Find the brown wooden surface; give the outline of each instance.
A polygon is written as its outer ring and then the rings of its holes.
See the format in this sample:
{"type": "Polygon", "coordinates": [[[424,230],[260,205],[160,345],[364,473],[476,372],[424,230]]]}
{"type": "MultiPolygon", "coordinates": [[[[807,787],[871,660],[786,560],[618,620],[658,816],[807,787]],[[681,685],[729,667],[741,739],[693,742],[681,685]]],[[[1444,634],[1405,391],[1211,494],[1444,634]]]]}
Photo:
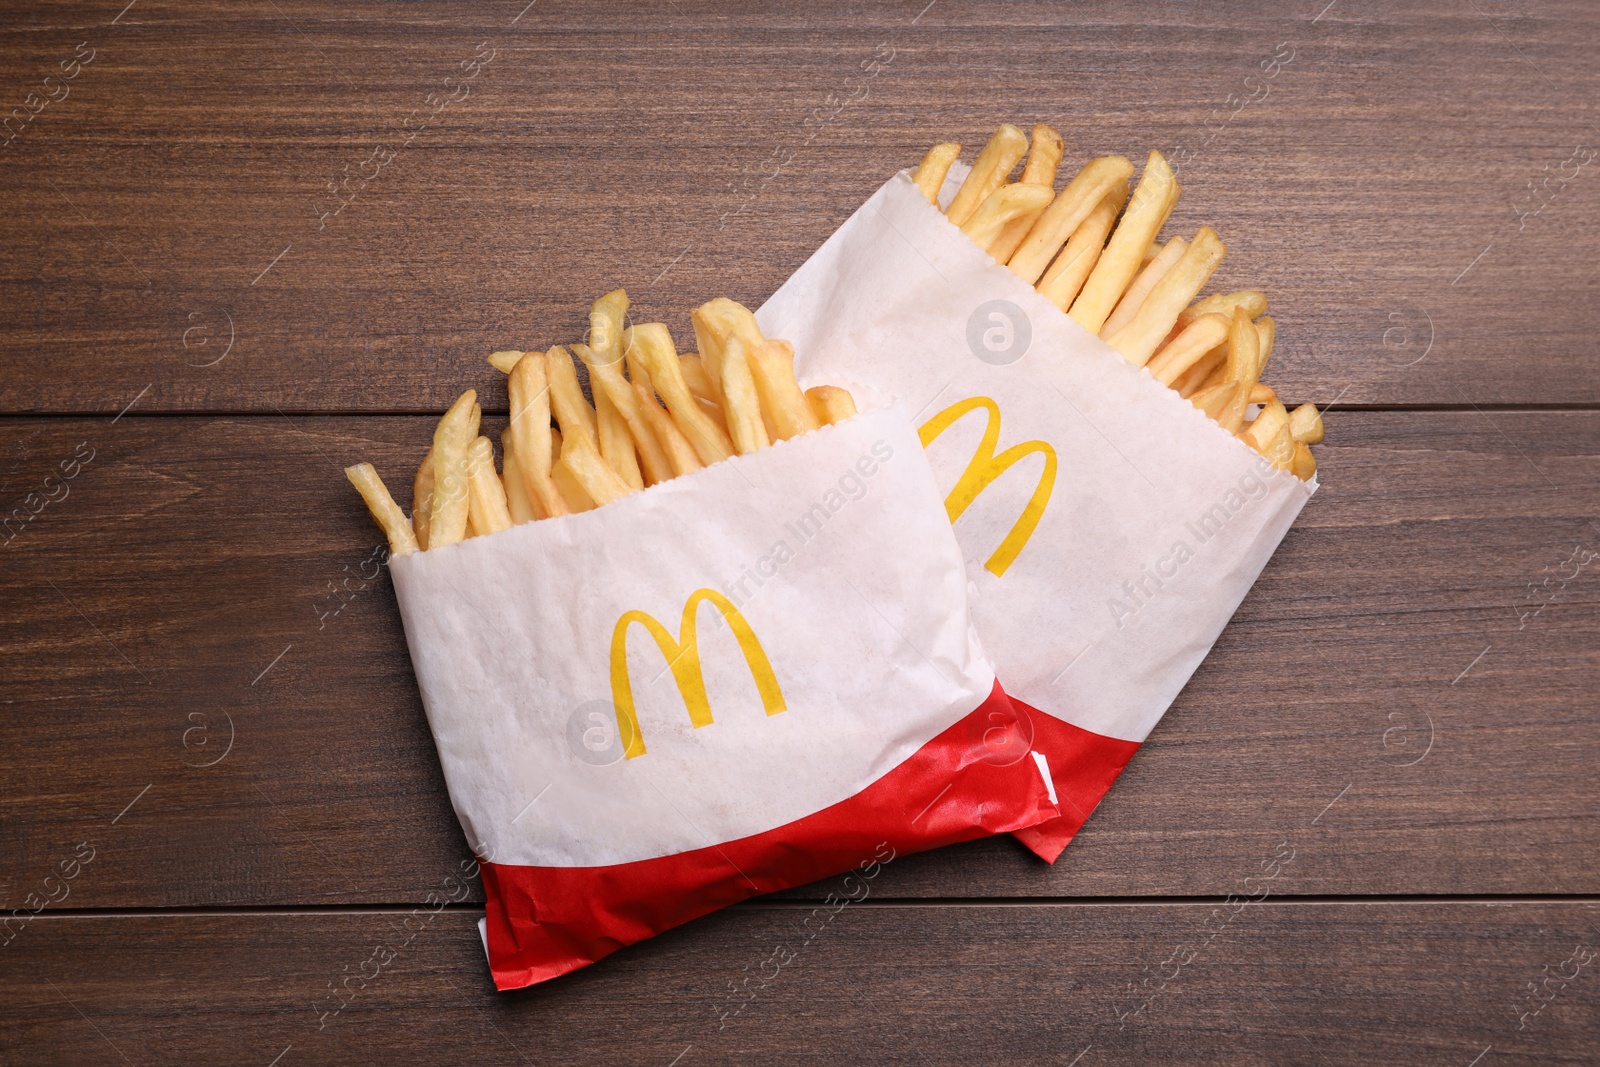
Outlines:
{"type": "Polygon", "coordinates": [[[1596,134],[1600,9],[1579,3],[1132,5],[902,2],[752,7],[682,0],[643,6],[256,3],[114,3],[11,6],[0,15],[0,116],[84,42],[96,57],[0,155],[7,216],[0,234],[0,519],[71,457],[93,454],[65,495],[0,539],[0,911],[19,907],[82,841],[96,850],[65,899],[0,945],[0,1063],[710,1062],[1393,1063],[1600,1062],[1600,987],[1590,964],[1535,1016],[1527,989],[1600,940],[1600,738],[1600,564],[1564,577],[1573,549],[1600,550],[1596,162],[1538,201],[1526,194],[1596,134]],[[1231,249],[1217,284],[1267,288],[1281,337],[1269,377],[1288,399],[1332,403],[1319,492],[1174,708],[1060,862],[1049,869],[1003,838],[898,860],[724,1030],[716,1015],[832,884],[710,917],[540,990],[491,994],[475,932],[477,884],[321,1033],[313,1006],[466,856],[424,723],[387,576],[361,583],[343,610],[327,586],[358,572],[378,537],[338,470],[357,459],[409,470],[437,412],[467,384],[504,412],[488,350],[576,339],[590,299],[616,284],[684,336],[688,308],[716,294],[758,304],[887,176],[942,138],[979,142],[999,119],[1056,122],[1074,158],[1190,148],[1174,230],[1216,225],[1231,249]],[[496,51],[466,96],[402,150],[395,130],[484,41],[496,51]],[[1205,917],[1281,844],[1296,856],[1270,891],[1210,939],[1205,917]],[[397,156],[320,231],[311,205],[328,181],[387,143],[397,156]],[[1117,1029],[1136,989],[1183,947],[1197,952],[1151,1007],[1117,1029]],[[1295,52],[1264,98],[1228,114],[1281,41],[1295,52]],[[862,61],[894,56],[862,84],[862,61]]]}

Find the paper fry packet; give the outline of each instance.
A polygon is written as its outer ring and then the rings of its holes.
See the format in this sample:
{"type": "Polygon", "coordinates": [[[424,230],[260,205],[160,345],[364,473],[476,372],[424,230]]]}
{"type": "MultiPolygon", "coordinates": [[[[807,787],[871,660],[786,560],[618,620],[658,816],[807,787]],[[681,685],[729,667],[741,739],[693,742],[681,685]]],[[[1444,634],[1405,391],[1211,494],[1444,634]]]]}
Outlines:
{"type": "Polygon", "coordinates": [[[487,899],[486,942],[495,985],[506,990],[544,981],[725,905],[899,854],[1029,826],[1058,816],[1051,788],[973,632],[961,557],[918,438],[903,407],[891,405],[716,463],[597,508],[395,557],[390,564],[412,659],[455,811],[480,864],[487,899]]]}
{"type": "MultiPolygon", "coordinates": [[[[1143,368],[1132,365],[967,237],[902,172],[879,189],[756,313],[762,330],[794,342],[802,381],[825,379],[908,404],[931,463],[963,553],[977,629],[1015,706],[1032,711],[1033,747],[1049,760],[1062,816],[1016,835],[1047,861],[1060,854],[1196,669],[1316,486],[1275,467],[1143,368]]],[[[955,166],[940,198],[948,204],[968,169],[955,166]]]]}

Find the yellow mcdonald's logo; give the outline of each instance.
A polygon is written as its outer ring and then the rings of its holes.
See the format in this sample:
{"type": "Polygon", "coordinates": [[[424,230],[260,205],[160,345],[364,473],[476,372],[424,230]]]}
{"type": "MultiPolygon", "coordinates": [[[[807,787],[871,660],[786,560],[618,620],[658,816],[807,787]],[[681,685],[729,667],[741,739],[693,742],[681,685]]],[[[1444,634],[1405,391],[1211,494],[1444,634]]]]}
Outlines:
{"type": "Polygon", "coordinates": [[[762,645],[738,609],[728,598],[713,589],[701,588],[690,595],[683,610],[677,639],[652,615],[635,609],[622,614],[615,626],[611,643],[610,666],[613,701],[617,713],[619,734],[625,742],[625,757],[630,759],[646,753],[637,716],[627,661],[627,636],[632,623],[642,623],[665,657],[695,729],[713,723],[698,650],[696,614],[701,603],[709,601],[719,610],[732,631],[754,679],[767,716],[786,710],[783,696],[762,645]]]}
{"type": "Polygon", "coordinates": [[[925,448],[954,423],[974,410],[984,409],[987,419],[983,436],[971,460],[946,499],[947,515],[953,524],[983,491],[1003,473],[1026,456],[1040,452],[1045,458],[1044,469],[1037,486],[1021,515],[984,566],[997,577],[1001,577],[1015,560],[1037,527],[1051,496],[1057,471],[1057,456],[1051,444],[1036,440],[1015,445],[996,455],[995,450],[999,442],[1001,417],[997,403],[989,397],[973,397],[951,405],[926,422],[919,430],[920,441],[925,448]]]}

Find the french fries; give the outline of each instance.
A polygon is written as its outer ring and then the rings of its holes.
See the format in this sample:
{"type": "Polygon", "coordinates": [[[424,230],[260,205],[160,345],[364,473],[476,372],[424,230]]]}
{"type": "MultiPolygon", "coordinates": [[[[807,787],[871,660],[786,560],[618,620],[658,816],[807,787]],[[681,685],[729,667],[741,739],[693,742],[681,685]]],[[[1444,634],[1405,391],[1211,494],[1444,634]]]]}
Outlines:
{"type": "Polygon", "coordinates": [[[845,389],[823,385],[804,392],[796,379],[793,348],[785,341],[764,338],[750,310],[722,297],[696,308],[691,319],[700,353],[680,356],[664,323],[628,324],[629,299],[617,289],[593,302],[587,343],[552,346],[543,351],[498,350],[487,361],[506,376],[510,418],[501,435],[502,470],[496,473],[493,440],[479,433],[482,412],[474,389],[462,394],[440,420],[414,480],[411,518],[396,504],[371,464],[358,463],[345,471],[398,555],[498,533],[517,525],[593,510],[647,487],[849,418],[857,412],[854,399],[845,389]],[[580,383],[574,356],[588,369],[589,396],[580,383]]]}
{"type": "MultiPolygon", "coordinates": [[[[1276,330],[1264,293],[1251,289],[1200,296],[1227,251],[1216,231],[1202,225],[1192,238],[1158,239],[1183,189],[1162,153],[1151,150],[1136,188],[1129,192],[1133,163],[1118,155],[1088,160],[1058,193],[1054,188],[1065,144],[1052,126],[1036,124],[1031,143],[1019,127],[1004,123],[987,142],[943,214],[979,246],[1135,366],[1145,366],[1156,380],[1173,389],[1278,466],[1303,478],[1313,477],[1316,465],[1309,446],[1323,440],[1323,425],[1314,405],[1301,405],[1290,412],[1260,379],[1272,352],[1276,330]],[[1011,175],[1026,152],[1027,161],[1014,181],[1011,175]]],[[[933,206],[962,147],[951,141],[933,147],[911,176],[933,206]]],[[[829,402],[819,388],[804,394],[818,422],[829,423],[829,402]]]]}

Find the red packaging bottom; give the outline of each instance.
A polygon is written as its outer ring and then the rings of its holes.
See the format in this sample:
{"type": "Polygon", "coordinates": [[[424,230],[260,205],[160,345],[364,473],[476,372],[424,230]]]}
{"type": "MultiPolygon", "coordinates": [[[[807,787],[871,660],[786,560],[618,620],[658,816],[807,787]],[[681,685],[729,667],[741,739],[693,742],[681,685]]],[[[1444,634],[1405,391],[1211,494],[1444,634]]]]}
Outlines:
{"type": "MultiPolygon", "coordinates": [[[[880,858],[883,844],[901,855],[1036,825],[1064,823],[1028,750],[1015,736],[1020,713],[997,683],[984,703],[857,794],[810,815],[758,834],[687,852],[628,863],[594,867],[549,867],[480,863],[486,898],[486,936],[493,980],[501,991],[543,982],[599,960],[614,951],[741,900],[818,880],[880,858]],[[1013,743],[996,743],[998,729],[1013,743]]],[[[1060,721],[1034,712],[1035,728],[1060,721]]],[[[1056,770],[1058,791],[1064,777],[1056,770]]]]}
{"type": "Polygon", "coordinates": [[[1014,832],[1014,836],[1033,852],[1052,864],[1081,828],[1138,748],[1138,743],[1097,734],[1075,726],[1011,697],[1015,710],[1031,715],[1034,730],[1033,747],[1047,758],[1059,802],[1060,816],[1014,832]]]}

